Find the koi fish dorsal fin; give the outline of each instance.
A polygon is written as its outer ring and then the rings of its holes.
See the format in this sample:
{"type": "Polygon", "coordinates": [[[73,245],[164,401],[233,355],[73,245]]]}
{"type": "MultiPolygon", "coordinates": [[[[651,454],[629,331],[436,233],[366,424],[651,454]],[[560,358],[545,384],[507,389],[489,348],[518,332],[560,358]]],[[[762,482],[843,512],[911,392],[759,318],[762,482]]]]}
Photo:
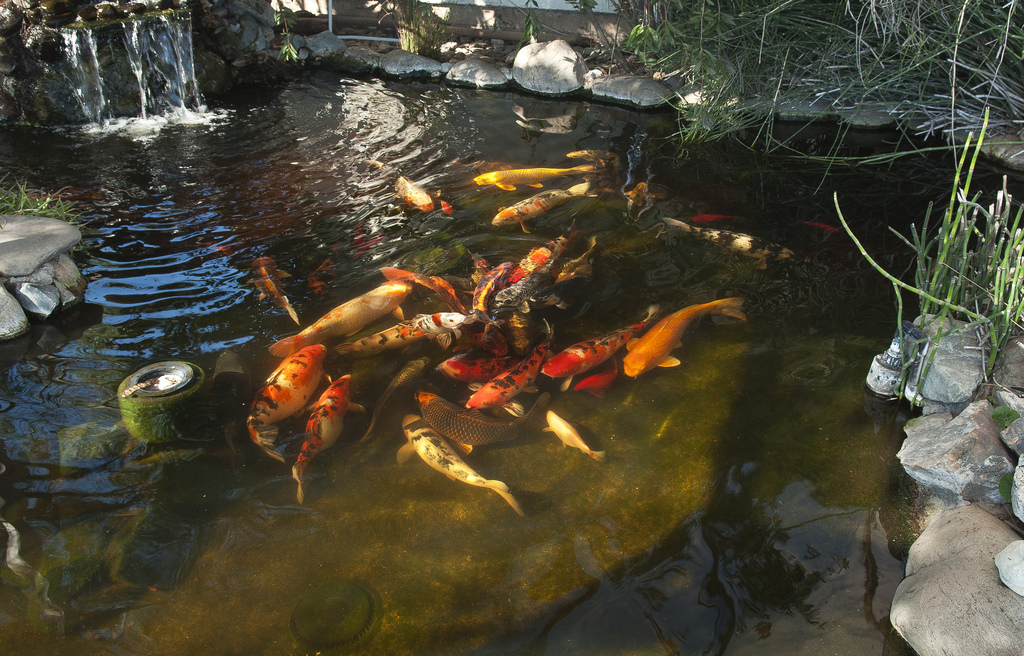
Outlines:
{"type": "Polygon", "coordinates": [[[411,441],[407,441],[398,451],[396,455],[398,464],[403,464],[416,452],[415,448],[411,441]]]}
{"type": "Polygon", "coordinates": [[[633,338],[628,341],[626,345],[627,351],[632,351],[634,348],[638,339],[639,338],[633,338]]]}
{"type": "Polygon", "coordinates": [[[672,356],[669,356],[664,359],[657,365],[660,367],[673,367],[678,366],[682,363],[679,359],[672,356]]]}

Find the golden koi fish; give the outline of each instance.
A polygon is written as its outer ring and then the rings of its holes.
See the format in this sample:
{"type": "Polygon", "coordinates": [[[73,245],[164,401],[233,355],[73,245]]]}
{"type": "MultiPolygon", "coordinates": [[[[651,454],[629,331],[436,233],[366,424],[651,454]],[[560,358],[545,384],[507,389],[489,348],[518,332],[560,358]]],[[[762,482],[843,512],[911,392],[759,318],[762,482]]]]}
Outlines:
{"type": "Polygon", "coordinates": [[[388,282],[333,309],[307,328],[296,335],[279,340],[269,347],[270,353],[278,357],[285,357],[310,344],[321,343],[328,338],[340,335],[349,336],[361,330],[365,325],[389,312],[395,312],[399,321],[405,317],[401,316],[400,304],[412,290],[412,284],[407,282],[388,282]]]}
{"type": "Polygon", "coordinates": [[[725,252],[740,254],[761,261],[761,268],[765,267],[768,261],[794,258],[794,253],[790,249],[749,235],[721,230],[695,226],[686,223],[672,218],[663,217],[663,221],[668,225],[679,228],[685,233],[711,242],[717,245],[725,252]]]}
{"type": "Polygon", "coordinates": [[[551,178],[577,174],[592,173],[598,170],[591,163],[570,168],[541,168],[500,170],[479,175],[474,178],[474,182],[479,185],[493,184],[501,189],[510,191],[516,189],[515,184],[522,184],[535,187],[541,187],[541,182],[551,178]]]}
{"type": "Polygon", "coordinates": [[[557,189],[545,191],[502,210],[492,219],[492,225],[500,226],[520,224],[524,232],[529,232],[524,225],[525,221],[538,216],[553,208],[565,203],[574,198],[586,195],[590,188],[590,181],[585,181],[566,190],[557,189]]]}
{"type": "MultiPolygon", "coordinates": [[[[400,198],[409,205],[423,211],[432,211],[434,208],[434,199],[428,192],[419,185],[411,180],[403,176],[399,176],[396,181],[396,196],[400,198]]],[[[447,202],[440,200],[441,207],[445,213],[452,214],[452,208],[447,202]]]]}
{"type": "Polygon", "coordinates": [[[485,479],[470,467],[421,417],[414,415],[406,415],[403,419],[403,426],[408,442],[399,450],[397,457],[400,464],[405,462],[413,453],[417,453],[429,466],[453,480],[493,490],[503,498],[520,516],[524,516],[524,512],[517,501],[511,494],[507,485],[501,481],[485,479]]]}
{"type": "Polygon", "coordinates": [[[253,261],[252,266],[253,276],[251,280],[260,293],[258,300],[270,297],[275,304],[285,309],[296,324],[300,324],[298,316],[282,290],[279,278],[290,275],[278,270],[275,262],[272,258],[264,256],[253,261]]]}
{"type": "Polygon", "coordinates": [[[640,338],[627,343],[628,352],[623,361],[623,370],[628,376],[635,377],[655,367],[672,367],[681,364],[678,359],[668,354],[679,345],[682,334],[692,321],[706,314],[722,314],[746,321],[746,315],[742,312],[743,298],[733,297],[687,307],[664,318],[656,324],[640,338]]]}

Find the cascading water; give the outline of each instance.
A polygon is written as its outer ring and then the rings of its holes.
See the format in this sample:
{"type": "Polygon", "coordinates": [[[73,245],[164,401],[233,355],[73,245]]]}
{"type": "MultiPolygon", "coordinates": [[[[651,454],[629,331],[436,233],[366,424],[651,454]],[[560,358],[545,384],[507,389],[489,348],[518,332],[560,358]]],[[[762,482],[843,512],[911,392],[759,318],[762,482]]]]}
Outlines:
{"type": "Polygon", "coordinates": [[[183,114],[205,108],[196,82],[192,52],[191,24],[187,13],[173,12],[130,19],[106,26],[101,44],[97,44],[97,29],[79,27],[65,30],[63,34],[71,72],[68,77],[87,121],[98,123],[120,116],[133,115],[145,119],[156,115],[183,114]],[[113,79],[127,73],[128,68],[133,74],[138,101],[133,110],[111,100],[113,94],[104,89],[125,85],[123,81],[113,79]],[[109,56],[98,56],[102,48],[109,48],[109,56]],[[112,61],[109,65],[101,66],[100,61],[112,61]]]}

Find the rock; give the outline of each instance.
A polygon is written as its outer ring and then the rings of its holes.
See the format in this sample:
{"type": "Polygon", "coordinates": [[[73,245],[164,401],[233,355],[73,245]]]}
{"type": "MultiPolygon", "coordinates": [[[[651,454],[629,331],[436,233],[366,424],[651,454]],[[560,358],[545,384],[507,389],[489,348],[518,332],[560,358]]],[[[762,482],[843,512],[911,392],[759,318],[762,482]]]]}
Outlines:
{"type": "Polygon", "coordinates": [[[508,85],[509,80],[503,72],[495,65],[488,61],[475,58],[459,61],[453,65],[447,74],[446,81],[451,84],[458,86],[465,86],[488,89],[500,88],[508,85]]]}
{"type": "Polygon", "coordinates": [[[972,501],[1003,502],[998,490],[999,479],[1014,471],[1011,453],[1002,443],[998,429],[991,419],[992,406],[986,399],[971,404],[953,420],[943,413],[921,417],[908,422],[905,427],[907,438],[897,455],[909,475],[936,494],[950,506],[972,501]]]}
{"type": "Polygon", "coordinates": [[[401,78],[417,78],[428,77],[437,78],[442,75],[441,64],[435,60],[400,49],[396,49],[383,55],[380,60],[381,69],[385,74],[401,78]]]}
{"type": "Polygon", "coordinates": [[[354,75],[369,74],[379,69],[380,65],[380,56],[370,49],[363,47],[352,47],[319,56],[318,60],[325,69],[354,75]]]}
{"type": "Polygon", "coordinates": [[[531,44],[521,48],[515,57],[512,72],[514,81],[528,91],[543,95],[564,95],[582,90],[587,69],[579,54],[566,42],[562,40],[553,41],[531,44]]]}
{"type": "Polygon", "coordinates": [[[978,385],[985,381],[985,370],[977,336],[975,331],[962,331],[964,323],[947,319],[942,327],[943,335],[937,345],[934,339],[938,332],[939,324],[933,320],[934,314],[915,319],[915,323],[932,340],[935,356],[927,373],[923,384],[918,386],[918,391],[923,397],[940,403],[949,404],[962,403],[971,400],[978,385]]]}
{"type": "Polygon", "coordinates": [[[309,49],[312,58],[317,59],[327,57],[339,52],[343,52],[346,48],[344,41],[336,35],[328,31],[324,31],[317,34],[306,36],[304,46],[309,49]]]}
{"type": "Polygon", "coordinates": [[[53,268],[54,285],[61,291],[62,305],[68,305],[82,300],[87,283],[72,259],[65,252],[50,262],[53,268]],[[70,299],[65,296],[70,294],[70,299]]]}
{"type": "Polygon", "coordinates": [[[1024,515],[1024,467],[1020,461],[1014,471],[1011,489],[1011,506],[1013,514],[1019,519],[1024,515]]]}
{"type": "Polygon", "coordinates": [[[197,84],[204,97],[216,97],[224,95],[232,86],[231,74],[230,69],[226,61],[218,55],[205,48],[196,48],[194,52],[194,65],[197,84]]]}
{"type": "Polygon", "coordinates": [[[1005,547],[995,558],[995,562],[1001,581],[1009,588],[1019,595],[1024,596],[1024,540],[1016,540],[1005,547]]]}
{"type": "Polygon", "coordinates": [[[53,283],[54,277],[54,267],[52,263],[46,262],[41,265],[34,271],[30,274],[25,276],[12,276],[6,281],[10,284],[25,283],[33,283],[43,285],[49,285],[53,283]]]}
{"type": "Polygon", "coordinates": [[[1008,427],[1001,431],[1000,436],[1004,444],[1019,456],[1024,454],[1024,416],[1011,423],[1008,427]]]}
{"type": "Polygon", "coordinates": [[[65,252],[80,242],[82,233],[71,224],[56,219],[13,215],[0,215],[0,277],[28,276],[39,267],[59,254],[65,252]]]}
{"type": "Polygon", "coordinates": [[[595,99],[606,102],[626,105],[642,109],[648,109],[664,106],[674,95],[670,88],[663,83],[644,76],[620,75],[609,75],[595,78],[589,88],[595,99]]]}
{"type": "Polygon", "coordinates": [[[246,16],[250,17],[260,25],[271,30],[275,27],[275,13],[271,4],[263,0],[236,0],[225,5],[228,11],[240,17],[246,16]]]}
{"type": "Polygon", "coordinates": [[[0,37],[7,37],[13,35],[21,26],[24,13],[20,7],[12,4],[3,4],[0,8],[0,37]]]}
{"type": "Polygon", "coordinates": [[[45,285],[23,282],[14,284],[11,288],[15,297],[21,305],[24,310],[44,319],[48,318],[59,306],[61,301],[60,293],[52,284],[45,285]]]}
{"type": "Polygon", "coordinates": [[[0,340],[12,339],[28,332],[29,324],[24,311],[16,299],[7,291],[5,286],[0,283],[0,340]]]}
{"type": "Polygon", "coordinates": [[[897,588],[890,613],[891,623],[919,656],[957,655],[973,656],[1015,655],[1024,653],[1024,600],[1000,582],[993,558],[1009,543],[1020,538],[1011,528],[979,507],[972,505],[942,511],[937,515],[910,549],[906,569],[906,577],[897,588]]]}

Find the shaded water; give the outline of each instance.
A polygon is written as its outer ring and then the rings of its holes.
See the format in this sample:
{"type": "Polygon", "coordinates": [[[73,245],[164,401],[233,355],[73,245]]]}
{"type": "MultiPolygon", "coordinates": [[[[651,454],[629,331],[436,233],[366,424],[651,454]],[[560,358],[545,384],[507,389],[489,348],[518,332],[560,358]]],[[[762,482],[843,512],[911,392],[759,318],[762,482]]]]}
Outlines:
{"type": "MultiPolygon", "coordinates": [[[[91,281],[84,305],[0,349],[0,493],[3,515],[22,536],[21,556],[49,581],[48,601],[64,615],[64,638],[47,631],[32,584],[6,570],[0,590],[0,645],[16,654],[300,654],[288,632],[295,604],[327,580],[359,579],[377,591],[382,605],[381,623],[364,654],[749,654],[905,654],[887,619],[889,601],[902,576],[901,473],[894,465],[902,417],[865,397],[862,384],[870,359],[888,345],[895,323],[891,287],[865,265],[846,237],[810,224],[836,225],[832,191],[873,254],[894,267],[908,261],[884,225],[904,226],[948,193],[949,161],[906,160],[884,170],[822,170],[806,162],[768,158],[736,146],[678,152],[671,114],[642,114],[590,104],[388,82],[357,82],[324,75],[295,82],[278,93],[236,97],[211,125],[168,127],[146,139],[95,131],[10,130],[0,134],[0,167],[17,178],[80,201],[86,239],[76,258],[91,281]],[[706,318],[685,334],[680,366],[617,381],[603,400],[540,382],[555,395],[552,407],[609,457],[601,464],[537,431],[467,457],[480,474],[506,482],[527,511],[521,519],[494,493],[449,481],[417,460],[397,466],[398,430],[367,446],[344,443],[364,430],[369,416],[349,415],[341,443],[315,458],[308,472],[306,506],[297,505],[289,467],[269,461],[231,430],[251,397],[225,388],[205,390],[186,440],[154,446],[135,444],[120,425],[115,389],[136,368],[159,359],[193,361],[212,379],[219,353],[232,349],[259,382],[277,365],[265,347],[296,329],[290,318],[247,284],[253,259],[267,254],[291,275],[282,284],[304,324],[381,282],[381,265],[467,277],[475,253],[494,263],[517,258],[573,225],[598,241],[594,284],[573,308],[551,313],[558,348],[639,320],[651,302],[670,310],[725,296],[743,296],[749,321],[706,318]],[[471,177],[496,165],[565,166],[565,153],[584,148],[608,149],[623,158],[616,190],[647,180],[667,194],[634,222],[618,192],[566,205],[530,224],[531,233],[489,225],[494,212],[534,192],[476,188],[471,177]],[[778,242],[797,252],[796,260],[767,266],[661,229],[660,216],[687,217],[708,213],[735,215],[721,226],[778,242]],[[404,208],[394,199],[393,179],[363,161],[383,161],[453,204],[453,215],[404,208]],[[307,279],[327,261],[323,287],[307,279]]],[[[353,374],[353,400],[370,408],[402,363],[425,354],[435,363],[445,357],[433,345],[367,358],[328,356],[328,374],[353,374]]],[[[406,312],[441,310],[432,294],[416,293],[406,312]]],[[[850,136],[853,152],[872,152],[884,135],[850,136]]],[[[825,129],[806,133],[805,148],[826,148],[831,138],[825,129]]],[[[283,432],[299,432],[303,422],[292,419],[283,432]]]]}

